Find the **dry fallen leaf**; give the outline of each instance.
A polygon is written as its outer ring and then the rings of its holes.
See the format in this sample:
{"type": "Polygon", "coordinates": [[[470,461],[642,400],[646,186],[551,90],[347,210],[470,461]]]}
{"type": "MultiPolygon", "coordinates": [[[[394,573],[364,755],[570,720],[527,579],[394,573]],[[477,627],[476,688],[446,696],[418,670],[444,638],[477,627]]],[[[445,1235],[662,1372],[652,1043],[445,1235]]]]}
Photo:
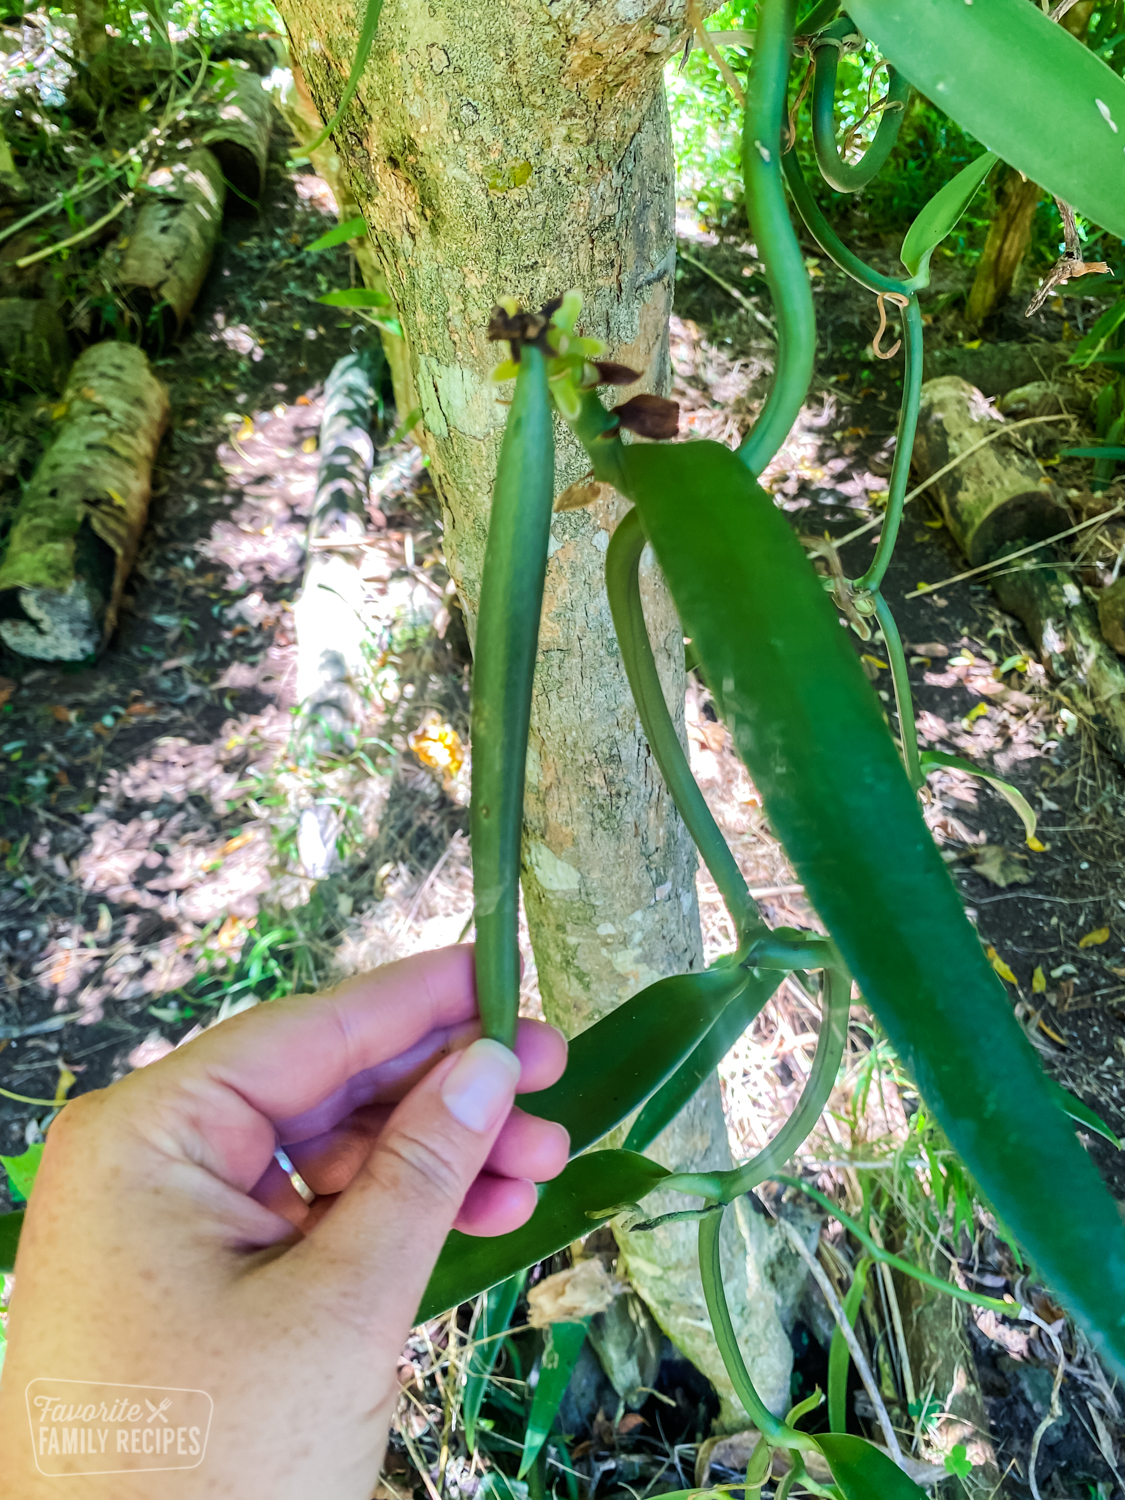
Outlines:
{"type": "Polygon", "coordinates": [[[998,954],[995,948],[990,946],[986,950],[986,956],[993,969],[1003,980],[1014,985],[1018,984],[1016,977],[1008,965],[998,954]]]}
{"type": "Polygon", "coordinates": [[[306,454],[311,454],[317,451],[318,441],[316,437],[309,437],[304,439],[301,445],[302,452],[306,454]]]}
{"type": "Polygon", "coordinates": [[[63,705],[53,705],[51,711],[53,717],[57,722],[68,725],[71,721],[71,714],[69,709],[63,705]]]}
{"type": "Polygon", "coordinates": [[[556,1322],[577,1321],[605,1310],[622,1289],[622,1285],[611,1276],[599,1258],[581,1260],[574,1266],[547,1277],[528,1292],[529,1324],[533,1327],[542,1328],[556,1322]]]}
{"type": "Polygon", "coordinates": [[[1079,948],[1086,948],[1103,945],[1107,942],[1110,936],[1109,926],[1105,926],[1086,933],[1078,942],[1079,948]]]}
{"type": "Polygon", "coordinates": [[[1045,993],[1047,986],[1046,978],[1043,970],[1041,966],[1036,966],[1033,972],[1032,979],[1032,992],[1038,994],[1045,993]]]}
{"type": "Polygon", "coordinates": [[[972,868],[974,872],[1002,889],[1014,884],[1026,884],[1031,882],[1031,875],[1015,856],[1002,846],[985,844],[979,847],[972,868]]]}
{"type": "Polygon", "coordinates": [[[6,677],[0,677],[0,706],[3,706],[7,702],[14,692],[17,686],[15,681],[6,677]]]}
{"type": "Polygon", "coordinates": [[[226,856],[242,848],[252,841],[254,835],[252,831],[246,831],[226,841],[219,851],[219,856],[226,856]]]}

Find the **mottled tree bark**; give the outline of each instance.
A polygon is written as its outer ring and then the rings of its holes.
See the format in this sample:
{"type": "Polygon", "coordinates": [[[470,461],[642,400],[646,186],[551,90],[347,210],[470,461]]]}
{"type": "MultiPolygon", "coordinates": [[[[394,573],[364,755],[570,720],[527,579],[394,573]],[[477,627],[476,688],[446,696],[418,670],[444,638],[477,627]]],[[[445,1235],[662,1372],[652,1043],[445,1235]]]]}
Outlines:
{"type": "Polygon", "coordinates": [[[977,328],[995,311],[1011,292],[1015,276],[1030,244],[1033,219],[1043,191],[1037,184],[1025,179],[1014,169],[1009,167],[1004,170],[996,195],[996,207],[977,269],[966,308],[966,320],[971,328],[977,328]]]}
{"type": "MultiPolygon", "coordinates": [[[[337,142],[404,328],[436,486],[444,504],[446,557],[472,624],[477,609],[493,479],[506,408],[489,375],[503,352],[484,338],[490,307],[505,293],[532,307],[573,285],[585,296],[581,330],[605,340],[610,356],[644,372],[643,389],[665,391],[669,382],[667,332],[674,273],[673,161],[660,71],[682,29],[684,0],[386,0],[367,72],[337,142]]],[[[693,851],[639,728],[614,638],[603,583],[604,551],[625,504],[607,488],[595,506],[557,515],[552,532],[529,752],[523,875],[525,899],[546,1014],[570,1033],[580,1031],[659,976],[701,967],[693,851]]],[[[730,1395],[701,1304],[690,1225],[622,1244],[635,1282],[667,1333],[730,1395]]],[[[750,1254],[731,1215],[732,1291],[751,1363],[767,1401],[782,1408],[788,1397],[789,1346],[758,1270],[768,1235],[753,1222],[750,1254]]],[[[282,0],[292,48],[322,118],[330,118],[344,87],[357,29],[356,10],[338,0],[282,0]]],[[[719,1161],[728,1154],[717,1086],[710,1084],[660,1142],[656,1154],[678,1165],[719,1161]]],[[[683,636],[662,584],[649,573],[644,587],[654,643],[672,709],[683,723],[683,636]]],[[[587,473],[587,459],[559,428],[558,489],[587,473]]]]}

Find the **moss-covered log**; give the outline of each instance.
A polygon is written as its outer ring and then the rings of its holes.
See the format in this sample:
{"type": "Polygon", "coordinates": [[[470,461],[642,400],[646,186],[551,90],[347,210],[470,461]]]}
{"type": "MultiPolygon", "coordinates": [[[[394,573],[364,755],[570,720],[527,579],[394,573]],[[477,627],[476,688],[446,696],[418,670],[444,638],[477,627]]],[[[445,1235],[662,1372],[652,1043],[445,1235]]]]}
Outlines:
{"type": "Polygon", "coordinates": [[[71,354],[65,330],[58,312],[46,301],[5,298],[0,300],[0,386],[10,391],[23,387],[42,393],[58,391],[65,381],[71,362],[71,354]]]}
{"type": "MultiPolygon", "coordinates": [[[[1058,688],[1111,754],[1125,764],[1125,667],[1103,639],[1094,613],[1071,576],[1059,563],[1053,547],[1046,546],[993,572],[989,579],[1002,606],[1022,621],[1058,688]]],[[[975,565],[996,561],[1030,543],[1046,540],[1069,526],[1068,515],[1059,496],[1037,464],[1011,442],[1000,439],[988,444],[935,482],[929,493],[938,501],[953,537],[975,565]]],[[[923,480],[996,428],[980,391],[952,376],[924,385],[915,459],[923,480]]]]}
{"type": "MultiPolygon", "coordinates": [[[[1069,523],[1069,514],[1059,491],[1014,435],[1012,439],[999,438],[965,457],[933,490],[947,524],[973,565],[992,560],[1008,542],[1041,540],[1063,530],[1069,523]]],[[[999,425],[980,391],[955,375],[929,381],[923,386],[914,459],[924,474],[931,474],[970,450],[999,425]]]]}
{"type": "Polygon", "coordinates": [[[123,587],[133,562],[148,509],[152,466],[168,415],[167,388],[152,374],[145,353],[130,344],[107,342],[90,347],[76,360],[63,399],[58,432],[21,499],[0,573],[0,638],[16,653],[42,660],[78,661],[98,650],[114,627],[123,587]]]}
{"type": "MultiPolygon", "coordinates": [[[[366,628],[364,615],[361,541],[368,529],[367,497],[375,450],[370,431],[376,394],[369,359],[353,353],[338,361],[326,381],[317,488],[309,528],[309,551],[302,591],[294,609],[298,648],[296,688],[300,707],[299,738],[320,754],[355,745],[363,711],[361,687],[365,663],[366,628]]],[[[308,870],[315,875],[329,872],[308,870]]]]}
{"type": "Polygon", "coordinates": [[[264,189],[272,115],[270,100],[259,74],[243,64],[232,62],[221,64],[222,80],[216,87],[214,99],[206,113],[211,116],[202,133],[200,144],[210,149],[218,160],[228,187],[231,191],[229,205],[232,212],[250,213],[256,210],[264,189]]]}
{"type": "Polygon", "coordinates": [[[150,348],[164,348],[180,330],[204,281],[221,228],[226,189],[222,167],[209,148],[196,148],[183,159],[158,166],[149,179],[141,208],[116,277],[119,289],[138,322],[143,343],[150,348]]]}

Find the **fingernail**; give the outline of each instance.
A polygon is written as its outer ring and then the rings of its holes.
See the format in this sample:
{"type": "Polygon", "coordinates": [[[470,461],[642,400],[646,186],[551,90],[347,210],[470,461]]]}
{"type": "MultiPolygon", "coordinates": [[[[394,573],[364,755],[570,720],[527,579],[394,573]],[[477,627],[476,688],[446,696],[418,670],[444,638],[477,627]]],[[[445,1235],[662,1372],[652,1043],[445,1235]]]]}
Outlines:
{"type": "Polygon", "coordinates": [[[441,1086],[441,1096],[449,1112],[467,1128],[481,1134],[490,1130],[510,1107],[522,1067],[514,1053],[497,1041],[481,1038],[466,1049],[441,1086]]]}

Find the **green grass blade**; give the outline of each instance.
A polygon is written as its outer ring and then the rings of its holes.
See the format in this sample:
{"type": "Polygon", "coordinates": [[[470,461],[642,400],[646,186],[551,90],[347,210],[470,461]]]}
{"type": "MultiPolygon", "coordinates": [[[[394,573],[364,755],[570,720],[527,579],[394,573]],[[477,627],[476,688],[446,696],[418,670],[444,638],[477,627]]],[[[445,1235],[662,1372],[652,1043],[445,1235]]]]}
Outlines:
{"type": "Polygon", "coordinates": [[[476,1450],[475,1433],[483,1399],[504,1340],[499,1337],[509,1326],[525,1282],[524,1273],[519,1273],[491,1288],[484,1295],[481,1313],[474,1331],[474,1344],[469,1357],[462,1399],[462,1423],[468,1448],[471,1454],[476,1450]]]}
{"type": "Polygon", "coordinates": [[[588,1323],[587,1319],[577,1322],[562,1322],[553,1324],[547,1329],[538,1380],[531,1406],[518,1475],[521,1480],[536,1459],[554,1423],[572,1373],[586,1339],[588,1323]]]}
{"type": "MultiPolygon", "coordinates": [[[[834,1329],[830,1345],[827,1384],[828,1416],[830,1430],[835,1433],[845,1433],[847,1429],[847,1386],[850,1363],[850,1350],[839,1326],[834,1329]]],[[[865,1257],[859,1261],[843,1304],[843,1312],[854,1330],[865,1289],[867,1273],[872,1263],[871,1258],[865,1257]]]]}

